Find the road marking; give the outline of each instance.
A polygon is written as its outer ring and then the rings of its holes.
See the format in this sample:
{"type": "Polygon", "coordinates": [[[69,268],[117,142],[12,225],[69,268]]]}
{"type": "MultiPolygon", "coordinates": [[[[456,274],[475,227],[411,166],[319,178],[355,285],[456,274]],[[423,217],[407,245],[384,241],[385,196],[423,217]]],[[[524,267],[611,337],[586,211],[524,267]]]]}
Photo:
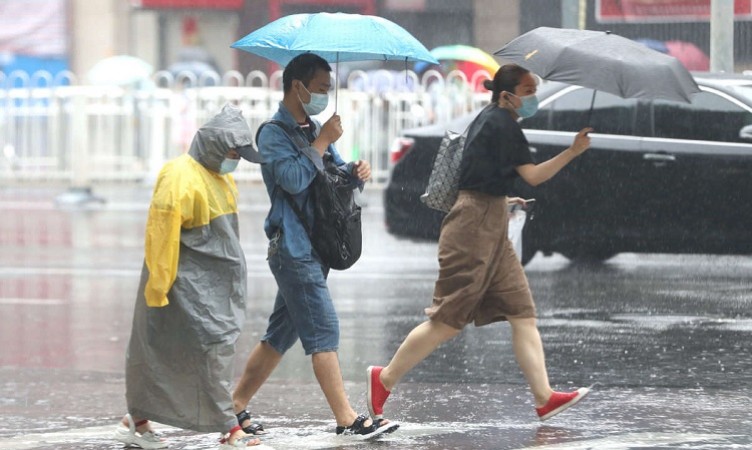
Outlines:
{"type": "Polygon", "coordinates": [[[24,434],[6,438],[0,438],[0,450],[9,449],[20,450],[37,448],[42,445],[70,444],[93,439],[108,439],[115,429],[113,425],[91,427],[48,433],[36,433],[24,434]]]}
{"type": "Polygon", "coordinates": [[[12,305],[51,306],[62,305],[66,303],[60,299],[45,299],[41,298],[37,299],[29,298],[0,298],[0,305],[12,305]]]}
{"type": "MultiPolygon", "coordinates": [[[[728,439],[735,436],[727,435],[681,433],[655,433],[646,432],[642,433],[629,433],[616,435],[605,438],[600,438],[580,440],[573,442],[560,443],[540,446],[535,446],[536,450],[628,450],[634,448],[656,448],[657,445],[664,446],[668,445],[687,444],[703,442],[707,443],[724,444],[729,444],[728,439]]],[[[529,447],[525,447],[516,450],[522,450],[529,447]]]]}

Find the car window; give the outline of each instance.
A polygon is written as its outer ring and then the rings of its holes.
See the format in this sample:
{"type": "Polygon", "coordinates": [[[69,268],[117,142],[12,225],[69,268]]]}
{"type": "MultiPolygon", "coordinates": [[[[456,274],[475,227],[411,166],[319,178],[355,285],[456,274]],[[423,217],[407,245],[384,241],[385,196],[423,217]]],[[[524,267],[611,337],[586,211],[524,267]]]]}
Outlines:
{"type": "Polygon", "coordinates": [[[575,132],[587,126],[593,127],[597,133],[625,135],[630,135],[634,134],[637,100],[631,99],[623,99],[615,95],[601,91],[596,91],[594,105],[593,102],[593,89],[578,88],[559,97],[547,106],[550,110],[550,129],[558,131],[571,131],[575,132]],[[591,103],[593,106],[591,114],[591,103]]]}
{"type": "Polygon", "coordinates": [[[752,84],[738,84],[736,85],[728,86],[728,89],[732,91],[744,100],[746,104],[752,104],[752,84]]]}
{"type": "Polygon", "coordinates": [[[752,124],[752,113],[723,97],[711,92],[701,92],[694,95],[691,104],[659,100],[653,101],[653,114],[656,137],[667,138],[717,141],[730,142],[744,142],[739,137],[739,131],[743,126],[752,124]]]}

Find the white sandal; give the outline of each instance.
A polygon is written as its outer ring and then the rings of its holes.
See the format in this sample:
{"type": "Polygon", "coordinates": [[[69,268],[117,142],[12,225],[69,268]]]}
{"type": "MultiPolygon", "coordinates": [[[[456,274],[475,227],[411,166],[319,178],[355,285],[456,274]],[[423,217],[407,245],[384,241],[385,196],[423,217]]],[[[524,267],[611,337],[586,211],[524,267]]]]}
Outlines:
{"type": "Polygon", "coordinates": [[[154,432],[150,431],[143,433],[136,432],[135,425],[133,420],[130,414],[126,414],[125,419],[128,423],[128,427],[125,427],[121,422],[118,426],[114,434],[113,438],[127,446],[134,445],[138,446],[146,450],[167,448],[168,446],[166,442],[157,436],[154,432]]]}
{"type": "Polygon", "coordinates": [[[232,428],[229,433],[225,434],[220,440],[219,450],[234,450],[241,448],[253,447],[260,450],[268,447],[262,445],[259,439],[253,435],[247,434],[235,439],[231,444],[230,442],[231,436],[238,431],[242,431],[242,427],[238,425],[232,428]],[[255,440],[256,443],[252,445],[247,445],[255,440]]]}

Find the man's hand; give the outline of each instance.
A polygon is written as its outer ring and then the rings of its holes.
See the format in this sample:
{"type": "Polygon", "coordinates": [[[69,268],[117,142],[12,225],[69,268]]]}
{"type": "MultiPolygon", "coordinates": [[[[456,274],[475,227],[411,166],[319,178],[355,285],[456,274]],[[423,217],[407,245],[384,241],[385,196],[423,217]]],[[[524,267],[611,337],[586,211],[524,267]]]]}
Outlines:
{"type": "Polygon", "coordinates": [[[337,141],[341,136],[343,132],[341,124],[341,120],[340,116],[335,114],[324,123],[318,135],[312,144],[313,147],[316,148],[320,155],[324,155],[329,145],[337,141]]]}
{"type": "Polygon", "coordinates": [[[360,160],[353,163],[353,175],[357,176],[359,180],[364,181],[368,181],[371,177],[371,167],[369,162],[364,160],[360,160]]]}
{"type": "Polygon", "coordinates": [[[324,123],[319,134],[319,137],[324,138],[328,145],[333,143],[337,141],[341,136],[343,132],[341,122],[341,117],[336,114],[329,119],[324,123]]]}

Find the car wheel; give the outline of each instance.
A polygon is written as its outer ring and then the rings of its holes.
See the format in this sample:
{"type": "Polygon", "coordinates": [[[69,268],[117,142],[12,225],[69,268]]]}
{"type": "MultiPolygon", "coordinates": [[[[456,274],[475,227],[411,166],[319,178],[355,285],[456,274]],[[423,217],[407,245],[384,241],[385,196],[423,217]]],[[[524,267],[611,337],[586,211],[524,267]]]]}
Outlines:
{"type": "Polygon", "coordinates": [[[615,255],[617,253],[610,250],[604,249],[599,249],[583,247],[575,248],[561,251],[562,255],[574,262],[579,263],[599,263],[607,260],[615,255]]]}
{"type": "Polygon", "coordinates": [[[538,250],[534,243],[534,241],[531,236],[531,231],[530,233],[529,228],[527,224],[523,230],[522,237],[522,253],[520,257],[521,264],[524,266],[528,264],[538,252],[538,250]]]}
{"type": "Polygon", "coordinates": [[[525,242],[523,238],[522,254],[520,260],[523,266],[527,265],[533,258],[537,254],[537,250],[528,245],[525,245],[525,242]]]}

